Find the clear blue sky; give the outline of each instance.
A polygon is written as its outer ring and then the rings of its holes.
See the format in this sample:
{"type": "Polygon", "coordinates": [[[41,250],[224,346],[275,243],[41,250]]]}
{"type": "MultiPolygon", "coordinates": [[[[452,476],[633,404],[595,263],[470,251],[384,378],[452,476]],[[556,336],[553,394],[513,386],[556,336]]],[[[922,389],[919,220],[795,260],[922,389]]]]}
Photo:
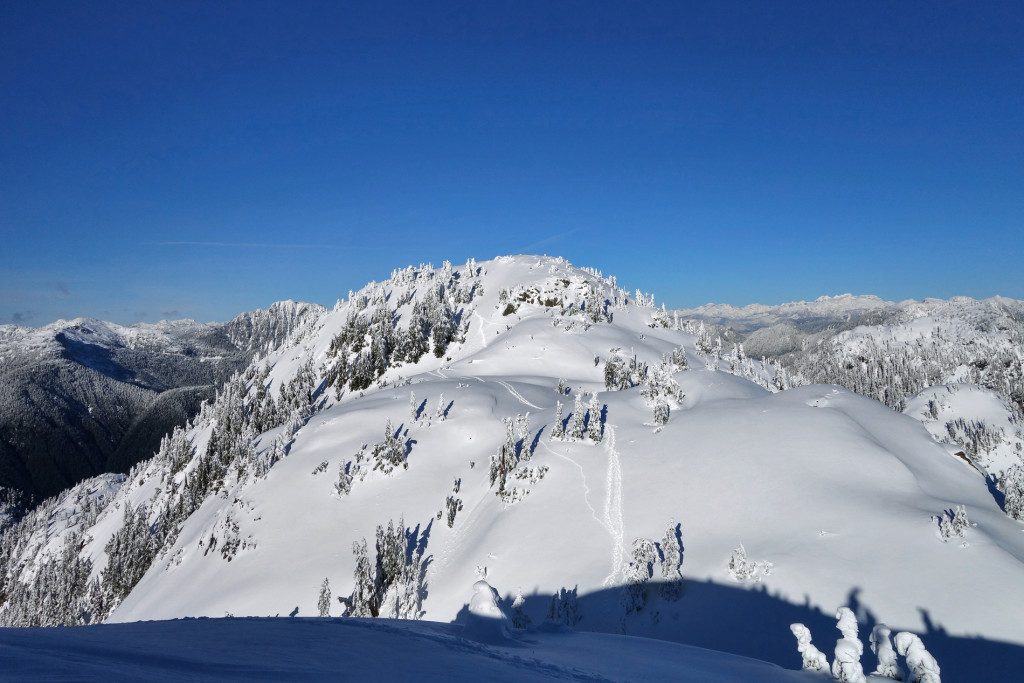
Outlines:
{"type": "Polygon", "coordinates": [[[624,286],[653,292],[672,308],[707,303],[774,303],[848,292],[893,298],[1024,296],[1024,5],[1014,2],[426,2],[409,3],[327,2],[4,2],[0,8],[0,321],[37,325],[78,314],[132,323],[176,316],[218,321],[286,297],[331,305],[337,297],[410,263],[479,260],[510,253],[548,253],[616,275],[624,286]]]}

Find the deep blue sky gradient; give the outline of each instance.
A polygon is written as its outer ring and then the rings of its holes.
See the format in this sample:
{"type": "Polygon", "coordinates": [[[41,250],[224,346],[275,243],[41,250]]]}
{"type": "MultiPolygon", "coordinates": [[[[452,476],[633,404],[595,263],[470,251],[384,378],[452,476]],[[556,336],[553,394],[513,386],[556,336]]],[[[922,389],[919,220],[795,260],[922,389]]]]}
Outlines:
{"type": "Polygon", "coordinates": [[[288,297],[331,305],[339,297],[406,264],[544,252],[600,269],[676,308],[707,303],[776,303],[848,292],[891,298],[1024,296],[1024,4],[1005,2],[816,2],[190,3],[1,2],[0,8],[0,321],[37,325],[78,314],[128,322],[184,317],[220,319],[288,297]]]}

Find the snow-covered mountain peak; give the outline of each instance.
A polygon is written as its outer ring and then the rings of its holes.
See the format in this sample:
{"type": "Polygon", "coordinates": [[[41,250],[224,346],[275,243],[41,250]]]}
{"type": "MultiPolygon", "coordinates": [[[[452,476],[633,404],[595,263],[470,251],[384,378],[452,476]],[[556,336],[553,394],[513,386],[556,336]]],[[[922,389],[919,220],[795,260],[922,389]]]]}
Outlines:
{"type": "MultiPolygon", "coordinates": [[[[1013,605],[1024,598],[1024,541],[1018,524],[1002,513],[982,474],[933,438],[917,419],[836,386],[792,387],[781,365],[752,360],[738,347],[724,348],[705,326],[655,307],[652,297],[620,288],[615,278],[550,257],[514,256],[487,261],[402,268],[295,325],[285,340],[232,379],[186,430],[175,431],[152,460],[136,468],[76,542],[89,580],[74,590],[69,609],[122,621],[193,616],[315,614],[417,618],[459,622],[479,581],[494,588],[511,632],[546,620],[585,630],[652,636],[798,666],[790,623],[805,623],[822,643],[833,636],[836,607],[850,604],[863,622],[919,632],[954,672],[966,661],[967,635],[1022,644],[1013,605]],[[970,524],[953,523],[957,506],[965,506],[970,524]],[[949,589],[983,584],[984,591],[949,589]]],[[[19,554],[22,596],[0,610],[8,619],[43,592],[33,584],[38,557],[19,554]]],[[[834,298],[817,304],[849,310],[852,301],[834,298]]]]}

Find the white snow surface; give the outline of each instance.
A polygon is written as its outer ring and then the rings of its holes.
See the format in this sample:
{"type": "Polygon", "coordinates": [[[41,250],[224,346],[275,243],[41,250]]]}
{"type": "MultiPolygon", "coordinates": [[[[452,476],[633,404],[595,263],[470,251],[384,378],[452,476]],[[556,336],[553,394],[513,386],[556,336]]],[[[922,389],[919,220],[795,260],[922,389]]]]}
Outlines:
{"type": "MultiPolygon", "coordinates": [[[[288,455],[262,479],[237,484],[207,501],[186,522],[173,549],[160,557],[109,620],[118,623],[191,617],[316,615],[319,584],[327,577],[337,597],[353,590],[353,542],[366,538],[372,551],[376,526],[401,518],[427,540],[425,619],[449,623],[465,613],[481,567],[506,606],[521,587],[533,624],[543,623],[551,596],[563,588],[578,590],[580,620],[575,630],[646,636],[719,650],[798,668],[801,660],[788,624],[807,623],[820,650],[831,652],[836,607],[850,605],[868,634],[877,619],[897,630],[918,632],[947,675],[977,651],[1009,661],[1024,652],[1024,526],[1003,515],[980,473],[952,454],[916,420],[837,386],[814,385],[773,393],[742,377],[706,368],[690,334],[655,323],[662,311],[629,301],[613,310],[613,321],[589,325],[554,308],[524,302],[507,317],[498,301],[499,290],[558,292],[568,301],[586,280],[611,291],[610,281],[558,259],[520,255],[479,263],[484,293],[462,308],[469,329],[445,356],[387,370],[383,386],[332,398],[300,429],[288,455]],[[685,587],[680,601],[665,600],[651,587],[646,608],[626,616],[621,605],[621,590],[634,538],[662,539],[671,520],[680,525],[685,587]],[[656,427],[641,388],[606,392],[601,368],[613,349],[653,365],[682,345],[691,368],[674,374],[685,396],[664,427],[656,427]],[[539,482],[510,481],[528,491],[518,503],[503,503],[488,482],[488,459],[504,441],[503,419],[529,412],[532,433],[542,429],[530,466],[550,468],[539,482]],[[339,468],[364,445],[379,442],[388,419],[410,444],[407,470],[370,473],[342,497],[334,488],[339,468]],[[558,399],[570,413],[576,392],[596,393],[608,414],[602,444],[549,439],[558,399]],[[973,523],[966,546],[941,542],[932,515],[965,504],[973,523]],[[230,513],[249,545],[228,561],[200,545],[230,513]],[[741,542],[751,559],[773,565],[756,582],[738,583],[730,577],[726,562],[741,542]],[[463,508],[450,528],[438,516],[458,477],[463,508]],[[419,420],[410,420],[410,390],[428,406],[419,420]],[[442,422],[433,415],[440,394],[453,404],[442,422]],[[569,396],[555,394],[558,378],[566,378],[569,396]]],[[[554,676],[558,671],[521,663],[536,658],[546,666],[596,667],[601,678],[638,677],[606,666],[631,648],[651,666],[667,666],[658,657],[690,656],[687,666],[716,668],[721,677],[696,672],[693,680],[781,680],[789,675],[763,665],[671,644],[617,640],[594,634],[526,636],[537,643],[509,646],[505,655],[453,646],[454,626],[329,620],[234,620],[145,624],[124,633],[123,648],[165,628],[169,640],[196,638],[197,658],[208,656],[226,672],[243,671],[247,653],[309,638],[311,652],[333,641],[349,652],[378,651],[397,676],[410,673],[388,653],[389,638],[415,649],[444,641],[437,657],[472,657],[474,678],[490,678],[474,667],[495,666],[494,680],[554,676]],[[204,645],[220,639],[238,643],[239,650],[204,645]]],[[[268,358],[272,392],[288,380],[308,357],[319,368],[352,303],[344,301],[268,358]]],[[[128,506],[159,498],[164,483],[158,470],[141,468],[101,516],[83,553],[94,558],[94,575],[104,567],[103,547],[128,506]]],[[[383,289],[392,302],[418,284],[369,284],[367,295],[383,289]]],[[[93,630],[67,629],[68,649],[88,649],[93,630]]],[[[302,664],[283,652],[282,672],[303,674],[302,664]]],[[[201,453],[209,434],[208,426],[191,434],[201,453]]],[[[16,654],[25,676],[39,670],[16,654]]],[[[263,450],[280,429],[259,439],[263,450]]],[[[340,656],[313,654],[313,664],[340,656]]],[[[146,666],[141,655],[122,666],[146,666]]]]}

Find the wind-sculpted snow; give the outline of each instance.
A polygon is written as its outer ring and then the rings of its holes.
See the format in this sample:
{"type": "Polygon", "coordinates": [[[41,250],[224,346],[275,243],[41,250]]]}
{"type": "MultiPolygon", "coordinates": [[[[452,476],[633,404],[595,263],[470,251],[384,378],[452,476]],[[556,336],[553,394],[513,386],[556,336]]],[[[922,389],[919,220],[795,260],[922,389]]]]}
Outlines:
{"type": "MultiPolygon", "coordinates": [[[[315,616],[325,577],[333,591],[329,614],[339,616],[373,596],[376,609],[450,622],[464,612],[477,580],[495,588],[505,608],[519,594],[518,623],[554,621],[580,630],[643,635],[709,647],[797,668],[800,663],[789,624],[806,623],[823,653],[833,651],[821,622],[848,605],[869,634],[876,618],[896,631],[916,631],[941,665],[967,658],[966,633],[1018,653],[1022,639],[1014,606],[1024,599],[1024,533],[999,507],[982,473],[935,441],[917,420],[831,384],[790,387],[784,369],[723,348],[701,325],[676,318],[596,272],[544,257],[507,257],[488,262],[405,269],[352,295],[229,382],[189,425],[166,440],[155,458],[138,466],[82,537],[77,555],[92,562],[87,583],[70,596],[80,623],[104,619],[117,622],[196,616],[315,616]],[[944,542],[933,518],[962,505],[971,521],[960,542],[944,542]],[[739,546],[758,569],[755,580],[729,573],[729,560],[739,546]],[[680,569],[682,586],[661,584],[680,569]]],[[[29,580],[42,558],[27,551],[7,563],[6,586],[29,580]]]]}

